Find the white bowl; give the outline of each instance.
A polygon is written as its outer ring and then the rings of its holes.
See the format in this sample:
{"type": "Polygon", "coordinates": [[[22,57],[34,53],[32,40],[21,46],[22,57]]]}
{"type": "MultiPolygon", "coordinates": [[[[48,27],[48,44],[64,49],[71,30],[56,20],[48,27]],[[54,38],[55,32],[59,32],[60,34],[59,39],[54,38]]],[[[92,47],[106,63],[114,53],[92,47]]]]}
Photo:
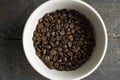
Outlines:
{"type": "Polygon", "coordinates": [[[84,2],[80,0],[51,0],[49,1],[48,1],[39,6],[30,16],[25,26],[23,34],[23,45],[25,53],[26,56],[29,62],[36,71],[47,78],[54,80],[78,80],[83,78],[87,76],[93,72],[99,66],[103,59],[104,58],[107,47],[107,34],[105,25],[102,19],[95,9],[94,10],[91,6],[84,2]],[[62,8],[73,9],[74,9],[78,11],[83,14],[90,20],[94,27],[96,39],[96,46],[91,57],[90,58],[83,66],[78,69],[74,71],[62,71],[52,70],[48,69],[40,59],[36,56],[34,47],[33,46],[33,40],[32,42],[33,33],[37,25],[39,19],[46,13],[55,11],[57,9],[64,9],[62,8]]]}

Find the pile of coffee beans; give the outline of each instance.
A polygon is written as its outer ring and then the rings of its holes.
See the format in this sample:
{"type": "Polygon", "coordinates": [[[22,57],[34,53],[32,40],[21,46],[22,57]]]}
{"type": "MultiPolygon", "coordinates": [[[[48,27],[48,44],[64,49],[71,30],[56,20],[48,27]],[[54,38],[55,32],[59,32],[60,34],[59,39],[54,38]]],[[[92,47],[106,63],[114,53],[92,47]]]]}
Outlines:
{"type": "Polygon", "coordinates": [[[51,13],[47,13],[40,19],[39,19],[37,27],[35,31],[34,32],[33,40],[35,49],[36,50],[36,54],[44,63],[47,67],[51,69],[55,69],[61,71],[66,71],[75,70],[78,68],[87,61],[90,57],[93,51],[93,49],[95,46],[95,39],[93,27],[91,25],[88,19],[83,15],[78,12],[78,11],[70,9],[63,9],[61,10],[56,10],[56,11],[51,13]]]}

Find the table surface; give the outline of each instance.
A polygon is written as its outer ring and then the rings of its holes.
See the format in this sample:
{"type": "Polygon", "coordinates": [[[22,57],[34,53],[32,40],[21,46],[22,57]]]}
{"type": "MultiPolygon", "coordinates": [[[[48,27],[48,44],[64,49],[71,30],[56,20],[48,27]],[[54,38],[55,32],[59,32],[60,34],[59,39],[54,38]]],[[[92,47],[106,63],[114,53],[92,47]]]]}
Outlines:
{"type": "MultiPolygon", "coordinates": [[[[25,22],[33,10],[38,6],[48,0],[0,0],[0,80],[48,80],[36,72],[30,65],[26,59],[24,53],[22,45],[22,34],[25,22]]],[[[105,57],[103,61],[97,70],[87,77],[82,80],[119,80],[120,76],[120,33],[120,0],[83,0],[88,3],[96,9],[102,17],[106,25],[108,34],[109,41],[108,42],[108,49],[105,57]]]]}

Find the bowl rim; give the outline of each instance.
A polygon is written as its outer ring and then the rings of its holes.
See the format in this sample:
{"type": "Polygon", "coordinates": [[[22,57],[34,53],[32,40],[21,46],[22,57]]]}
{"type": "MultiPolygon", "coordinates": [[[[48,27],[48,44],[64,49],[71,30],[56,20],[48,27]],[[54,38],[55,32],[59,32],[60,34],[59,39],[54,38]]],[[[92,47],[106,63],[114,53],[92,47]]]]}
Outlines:
{"type": "MultiPolygon", "coordinates": [[[[95,67],[92,68],[89,72],[82,76],[75,79],[76,80],[82,79],[88,76],[96,70],[99,66],[103,60],[106,52],[107,51],[108,39],[107,34],[107,30],[104,22],[101,16],[100,15],[92,6],[85,2],[81,0],[73,0],[71,1],[75,1],[84,5],[89,8],[92,12],[94,12],[100,21],[102,25],[105,35],[105,43],[103,52],[101,58],[98,63],[97,63],[95,67]]],[[[27,59],[27,60],[29,63],[34,69],[35,70],[40,74],[45,77],[52,80],[56,80],[54,78],[52,79],[47,76],[40,73],[34,66],[30,61],[27,56],[26,53],[24,45],[24,38],[25,40],[24,36],[27,24],[29,22],[30,18],[38,9],[40,7],[52,1],[55,1],[53,0],[49,0],[45,2],[38,6],[30,15],[25,24],[25,26],[23,32],[22,41],[24,53],[27,59]]],[[[64,0],[60,0],[62,1],[64,0]]]]}

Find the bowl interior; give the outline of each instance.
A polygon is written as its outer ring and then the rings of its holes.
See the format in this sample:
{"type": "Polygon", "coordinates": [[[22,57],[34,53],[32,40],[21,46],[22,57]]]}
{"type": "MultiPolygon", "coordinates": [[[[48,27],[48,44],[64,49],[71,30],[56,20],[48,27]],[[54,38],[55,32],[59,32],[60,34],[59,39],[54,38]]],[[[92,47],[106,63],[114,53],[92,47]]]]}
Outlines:
{"type": "Polygon", "coordinates": [[[23,35],[23,45],[25,53],[26,56],[28,60],[35,70],[37,71],[44,76],[51,79],[56,80],[67,80],[80,79],[88,75],[96,69],[102,60],[104,56],[106,48],[106,44],[107,42],[105,26],[104,24],[97,13],[95,12],[93,8],[92,8],[87,4],[82,1],[76,0],[52,0],[48,1],[43,4],[36,9],[29,18],[26,24],[23,35]],[[57,9],[64,9],[62,8],[73,9],[74,9],[78,11],[83,14],[90,20],[94,27],[96,39],[96,46],[92,55],[88,61],[81,67],[78,69],[74,71],[61,71],[51,70],[46,67],[40,59],[36,56],[34,47],[33,46],[33,40],[32,42],[33,33],[35,29],[39,19],[46,13],[54,11],[57,9]]]}

